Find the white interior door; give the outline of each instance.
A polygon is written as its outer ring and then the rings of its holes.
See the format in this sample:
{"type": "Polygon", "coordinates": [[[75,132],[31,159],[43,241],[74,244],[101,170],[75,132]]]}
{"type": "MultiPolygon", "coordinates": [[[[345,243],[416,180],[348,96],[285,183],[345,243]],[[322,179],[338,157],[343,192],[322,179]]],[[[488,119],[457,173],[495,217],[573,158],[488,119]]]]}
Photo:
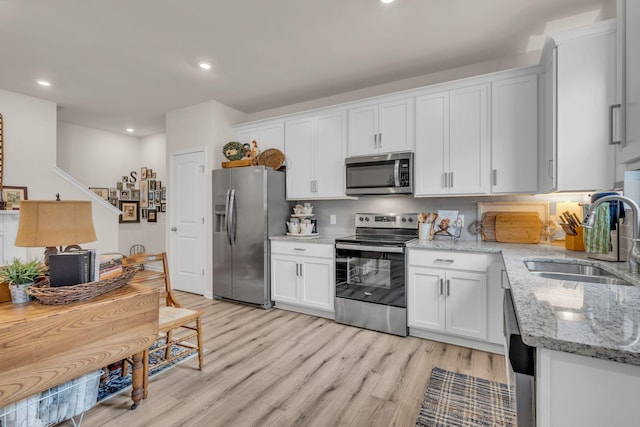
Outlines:
{"type": "Polygon", "coordinates": [[[206,153],[204,148],[182,152],[172,153],[170,157],[170,186],[168,190],[169,224],[169,255],[171,278],[173,288],[202,295],[205,295],[205,271],[207,259],[206,252],[206,242],[205,205],[207,200],[205,175],[206,165],[206,153]]]}

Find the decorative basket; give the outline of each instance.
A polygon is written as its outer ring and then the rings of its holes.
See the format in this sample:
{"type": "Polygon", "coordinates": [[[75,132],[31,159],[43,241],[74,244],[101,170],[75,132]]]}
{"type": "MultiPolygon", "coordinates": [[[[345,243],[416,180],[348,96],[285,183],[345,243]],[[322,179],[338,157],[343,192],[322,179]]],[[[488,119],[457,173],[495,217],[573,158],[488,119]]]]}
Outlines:
{"type": "Polygon", "coordinates": [[[276,149],[267,149],[260,154],[256,159],[256,164],[265,166],[270,167],[275,170],[278,170],[283,164],[285,159],[285,155],[280,150],[276,149]]]}
{"type": "Polygon", "coordinates": [[[67,304],[89,300],[98,296],[116,289],[123,286],[129,282],[138,270],[137,266],[123,266],[123,271],[121,275],[108,279],[75,285],[70,286],[50,287],[48,278],[40,282],[30,286],[28,292],[41,303],[49,305],[56,305],[67,304]]]}

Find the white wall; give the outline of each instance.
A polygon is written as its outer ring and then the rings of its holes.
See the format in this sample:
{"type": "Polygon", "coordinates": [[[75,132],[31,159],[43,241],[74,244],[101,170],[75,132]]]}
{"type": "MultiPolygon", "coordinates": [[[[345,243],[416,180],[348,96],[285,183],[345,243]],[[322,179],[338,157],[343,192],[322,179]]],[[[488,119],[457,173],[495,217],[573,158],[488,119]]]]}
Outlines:
{"type": "MultiPolygon", "coordinates": [[[[166,162],[166,141],[165,134],[159,134],[142,138],[100,130],[63,122],[58,122],[58,143],[57,161],[60,168],[88,187],[97,187],[116,188],[116,183],[133,171],[137,172],[137,181],[140,181],[140,167],[150,167],[156,174],[157,179],[167,183],[166,162]]],[[[159,213],[157,223],[150,223],[141,218],[141,223],[117,224],[118,218],[115,218],[117,243],[111,250],[129,254],[131,246],[135,244],[143,244],[147,252],[158,252],[165,251],[165,213],[159,213]]]]}
{"type": "MultiPolygon", "coordinates": [[[[0,111],[4,119],[4,170],[3,184],[10,186],[27,186],[29,200],[54,200],[56,193],[60,193],[62,200],[91,200],[87,196],[68,183],[53,171],[56,164],[56,148],[57,108],[55,103],[11,92],[0,90],[0,111]]],[[[98,241],[86,244],[85,247],[94,247],[103,250],[114,250],[117,243],[117,222],[115,227],[108,219],[114,215],[93,203],[93,218],[98,241]]],[[[30,248],[27,256],[40,258],[43,254],[43,248],[30,248]]]]}
{"type": "Polygon", "coordinates": [[[121,180],[121,176],[128,176],[130,171],[140,171],[140,139],[132,136],[105,131],[64,122],[59,122],[57,134],[58,138],[56,159],[58,166],[88,187],[100,187],[115,188],[116,182],[121,180]]]}
{"type": "MultiPolygon", "coordinates": [[[[166,113],[166,130],[167,158],[174,152],[197,147],[206,147],[208,156],[207,160],[206,173],[210,174],[211,169],[218,168],[224,158],[221,151],[224,144],[232,139],[232,124],[241,122],[246,120],[246,114],[215,101],[210,101],[166,113]]],[[[206,223],[207,227],[206,236],[211,236],[211,220],[212,214],[211,181],[209,177],[206,181],[206,223]]],[[[205,283],[211,284],[212,256],[206,255],[206,278],[205,283]]],[[[212,254],[212,239],[207,237],[207,254],[212,254]]],[[[171,204],[171,187],[167,185],[167,195],[168,203],[171,204]]],[[[171,223],[171,210],[168,205],[167,220],[168,227],[171,223]]],[[[206,286],[205,295],[211,297],[212,291],[211,286],[206,286]]],[[[167,235],[167,247],[171,246],[167,235]]]]}

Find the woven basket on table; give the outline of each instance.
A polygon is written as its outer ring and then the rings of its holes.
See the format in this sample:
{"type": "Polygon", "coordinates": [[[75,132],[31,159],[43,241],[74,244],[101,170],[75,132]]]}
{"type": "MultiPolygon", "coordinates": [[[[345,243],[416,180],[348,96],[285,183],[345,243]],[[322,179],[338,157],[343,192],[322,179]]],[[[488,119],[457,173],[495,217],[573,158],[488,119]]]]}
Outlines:
{"type": "Polygon", "coordinates": [[[129,282],[138,270],[137,266],[124,266],[122,274],[116,277],[98,281],[69,286],[51,287],[48,278],[40,282],[30,286],[28,291],[32,296],[43,304],[54,305],[58,305],[86,301],[123,286],[129,282]]]}

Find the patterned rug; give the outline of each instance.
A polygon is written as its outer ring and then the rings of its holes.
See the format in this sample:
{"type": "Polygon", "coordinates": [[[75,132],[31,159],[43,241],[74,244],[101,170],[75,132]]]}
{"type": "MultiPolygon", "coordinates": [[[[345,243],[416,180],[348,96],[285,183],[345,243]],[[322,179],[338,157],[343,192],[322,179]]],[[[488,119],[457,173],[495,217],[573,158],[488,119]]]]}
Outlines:
{"type": "MultiPolygon", "coordinates": [[[[122,371],[121,366],[114,367],[110,369],[108,379],[99,386],[97,402],[100,402],[113,396],[125,390],[130,389],[132,379],[130,365],[126,376],[121,376],[122,371]]],[[[149,374],[150,378],[175,366],[193,357],[197,356],[197,350],[178,359],[172,363],[167,364],[154,368],[150,369],[149,374]]],[[[160,358],[161,354],[157,354],[150,351],[149,357],[150,359],[150,364],[154,363],[156,358],[160,358]]],[[[178,354],[182,349],[174,345],[171,350],[172,355],[178,354]]]]}
{"type": "Polygon", "coordinates": [[[425,397],[416,426],[469,427],[474,426],[516,426],[516,413],[510,408],[509,389],[507,385],[445,370],[435,367],[432,371],[425,397]]]}

